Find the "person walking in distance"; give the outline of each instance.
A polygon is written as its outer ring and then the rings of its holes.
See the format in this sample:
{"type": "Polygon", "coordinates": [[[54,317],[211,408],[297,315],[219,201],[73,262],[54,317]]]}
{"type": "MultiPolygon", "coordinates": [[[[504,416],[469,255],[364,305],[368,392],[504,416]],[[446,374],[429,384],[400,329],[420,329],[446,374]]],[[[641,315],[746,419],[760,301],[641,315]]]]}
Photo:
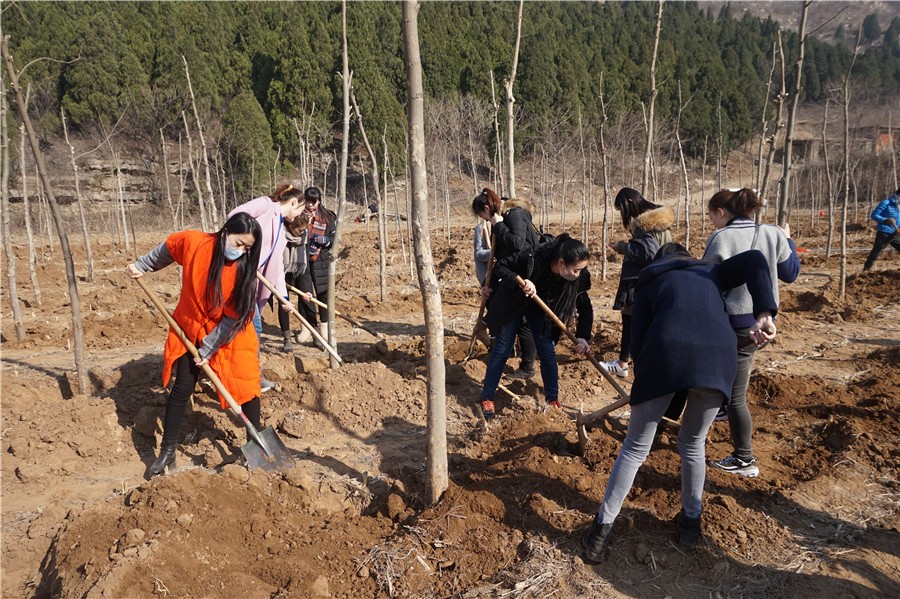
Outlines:
{"type": "Polygon", "coordinates": [[[877,224],[875,239],[871,250],[864,264],[863,270],[867,271],[871,269],[874,263],[882,251],[887,245],[891,245],[896,251],[900,252],[900,235],[898,235],[898,220],[900,220],[900,188],[894,194],[879,203],[871,214],[871,219],[877,224]]]}
{"type": "MultiPolygon", "coordinates": [[[[767,260],[776,305],[779,299],[778,281],[793,282],[799,275],[800,263],[788,226],[761,225],[754,223],[754,214],[762,205],[754,190],[744,188],[736,191],[722,190],[713,195],[708,202],[708,214],[716,229],[708,238],[703,259],[715,264],[752,249],[759,250],[767,260]]],[[[757,346],[753,344],[741,344],[738,354],[738,367],[727,407],[723,406],[717,419],[727,417],[733,445],[732,454],[724,458],[710,461],[709,465],[713,468],[746,477],[758,477],[759,469],[752,447],[752,418],[748,407],[747,390],[757,346]]],[[[740,340],[747,338],[756,321],[752,312],[752,299],[745,286],[727,291],[725,303],[730,322],[740,340]]]]}

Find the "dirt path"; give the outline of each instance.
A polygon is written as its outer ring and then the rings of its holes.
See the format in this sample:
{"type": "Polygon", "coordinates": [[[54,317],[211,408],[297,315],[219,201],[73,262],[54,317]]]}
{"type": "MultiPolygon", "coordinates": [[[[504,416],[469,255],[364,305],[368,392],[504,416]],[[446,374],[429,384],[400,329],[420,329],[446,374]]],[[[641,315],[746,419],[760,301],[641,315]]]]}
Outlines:
{"type": "MultiPolygon", "coordinates": [[[[280,386],[263,399],[263,415],[297,456],[295,468],[283,473],[250,472],[235,463],[245,432],[220,410],[210,390],[200,386],[182,431],[174,473],[147,482],[143,477],[157,450],[166,393],[159,382],[164,325],[137,288],[118,274],[129,260],[123,251],[101,248],[96,281],[80,284],[93,391],[85,397],[74,393],[63,270],[51,260],[41,266],[43,306],[26,309],[29,340],[16,343],[7,307],[2,324],[2,597],[426,597],[467,596],[753,597],[900,596],[900,513],[898,393],[900,353],[900,260],[887,254],[872,272],[850,276],[846,301],[837,299],[837,262],[808,251],[799,282],[783,287],[779,339],[759,354],[750,392],[761,477],[746,480],[711,471],[705,499],[704,544],[691,554],[676,549],[670,520],[679,509],[679,463],[673,430],[664,428],[624,507],[607,564],[583,565],[577,541],[599,502],[627,425],[627,407],[596,426],[586,456],[573,456],[575,410],[594,410],[616,398],[590,365],[560,346],[562,412],[543,413],[540,379],[505,382],[517,398],[498,393],[498,417],[485,431],[473,409],[484,371],[484,354],[462,365],[476,308],[468,226],[453,228],[452,244],[433,238],[444,307],[451,487],[438,506],[424,506],[426,400],[420,299],[399,256],[391,263],[392,296],[378,302],[376,234],[357,224],[345,237],[340,308],[388,336],[380,345],[367,333],[338,321],[339,348],[347,366],[329,371],[324,353],[308,346],[280,353],[280,335],[266,312],[264,373],[280,386]]],[[[613,278],[591,290],[596,316],[592,352],[611,359],[619,343],[618,313],[612,311],[613,278]]],[[[171,308],[177,299],[177,275],[172,267],[148,278],[171,308]]],[[[726,423],[713,426],[708,454],[724,455],[730,448],[726,423]]],[[[142,252],[163,238],[141,236],[142,252]]],[[[823,243],[815,238],[802,240],[811,251],[823,243]]],[[[20,254],[19,281],[28,268],[20,254]]]]}

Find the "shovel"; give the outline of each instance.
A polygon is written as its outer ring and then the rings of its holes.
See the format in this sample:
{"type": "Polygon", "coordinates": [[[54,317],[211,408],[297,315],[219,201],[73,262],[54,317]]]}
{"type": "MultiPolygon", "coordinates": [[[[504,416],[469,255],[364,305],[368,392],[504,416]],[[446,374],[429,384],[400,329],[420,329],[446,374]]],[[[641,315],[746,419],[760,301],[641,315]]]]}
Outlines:
{"type": "MultiPolygon", "coordinates": [[[[587,415],[579,414],[576,419],[576,423],[580,450],[583,455],[588,440],[585,425],[627,404],[630,400],[629,396],[623,388],[588,350],[584,355],[613,387],[619,395],[620,399],[587,415]]],[[[573,343],[577,343],[577,339],[574,334],[570,332],[566,326],[553,312],[540,297],[535,294],[531,298],[545,313],[554,323],[573,343]]],[[[524,281],[520,276],[516,276],[516,281],[520,286],[524,286],[524,281]]]]}
{"type": "Polygon", "coordinates": [[[257,272],[255,276],[271,291],[273,296],[283,305],[287,306],[290,310],[300,321],[302,326],[308,330],[312,335],[331,355],[339,364],[343,364],[343,361],[338,354],[321,335],[299,312],[291,303],[291,302],[280,295],[272,283],[266,279],[263,275],[257,272]]]}
{"type": "MultiPolygon", "coordinates": [[[[260,431],[255,428],[209,365],[205,363],[202,368],[217,390],[226,400],[230,408],[242,421],[255,443],[249,442],[242,446],[241,450],[246,460],[248,469],[261,468],[267,471],[287,469],[293,465],[293,456],[272,427],[267,427],[260,431]]],[[[199,352],[154,293],[149,289],[141,278],[132,279],[137,282],[194,358],[199,358],[199,352]]]]}

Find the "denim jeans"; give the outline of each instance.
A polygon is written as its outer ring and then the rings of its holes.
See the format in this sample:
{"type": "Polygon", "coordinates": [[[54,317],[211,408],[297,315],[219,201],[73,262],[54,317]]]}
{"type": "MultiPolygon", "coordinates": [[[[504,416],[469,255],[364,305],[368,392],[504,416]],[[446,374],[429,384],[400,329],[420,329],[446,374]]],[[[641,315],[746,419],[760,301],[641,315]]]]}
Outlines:
{"type": "MultiPolygon", "coordinates": [[[[546,317],[542,314],[526,314],[526,319],[531,329],[540,365],[541,376],[544,387],[546,402],[558,400],[558,367],[555,344],[545,330],[546,317]]],[[[513,317],[498,330],[491,348],[481,394],[482,399],[493,400],[506,362],[512,350],[516,335],[522,323],[522,317],[513,317]]]]}
{"type": "Polygon", "coordinates": [[[253,325],[257,335],[259,343],[258,354],[258,360],[261,354],[262,341],[261,337],[262,333],[262,324],[260,310],[259,305],[255,304],[254,310],[254,314],[252,318],[253,325]]]}
{"type": "MultiPolygon", "coordinates": [[[[699,517],[702,510],[702,495],[706,474],[705,451],[706,435],[725,396],[718,390],[693,388],[688,390],[687,400],[678,436],[678,449],[682,462],[682,505],[686,516],[691,519],[699,517]]],[[[636,473],[645,460],[650,451],[658,425],[674,394],[669,394],[632,406],[625,440],[613,467],[598,515],[598,521],[603,524],[612,523],[619,513],[623,503],[633,484],[636,473]]]]}
{"type": "MultiPolygon", "coordinates": [[[[752,438],[753,426],[748,404],[747,391],[757,346],[752,344],[738,349],[738,367],[727,412],[733,447],[732,455],[746,462],[753,459],[752,438]]],[[[748,336],[749,329],[735,329],[739,340],[748,336]]]]}

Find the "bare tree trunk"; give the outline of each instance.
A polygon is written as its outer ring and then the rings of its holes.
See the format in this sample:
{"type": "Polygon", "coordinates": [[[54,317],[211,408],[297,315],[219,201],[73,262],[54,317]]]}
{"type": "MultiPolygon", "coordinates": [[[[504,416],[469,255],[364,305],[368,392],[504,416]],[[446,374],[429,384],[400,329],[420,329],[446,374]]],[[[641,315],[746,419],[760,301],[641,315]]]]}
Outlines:
{"type": "Polygon", "coordinates": [[[124,189],[122,183],[121,170],[117,152],[113,148],[110,137],[106,136],[116,174],[117,203],[121,220],[126,252],[131,250],[131,243],[128,231],[128,224],[126,216],[125,200],[124,195],[124,189]]]}
{"type": "MultiPolygon", "coordinates": [[[[759,198],[765,198],[765,191],[762,187],[763,175],[763,150],[766,143],[766,135],[768,128],[768,110],[776,65],[775,55],[776,53],[776,43],[773,41],[772,52],[772,63],[766,89],[765,97],[761,119],[761,130],[758,150],[756,179],[755,184],[759,198]]],[[[759,211],[757,211],[757,223],[759,218],[759,211]]]]}
{"type": "MultiPolygon", "coordinates": [[[[659,0],[650,71],[650,91],[647,121],[646,143],[643,168],[641,194],[647,198],[648,178],[650,174],[652,148],[654,139],[654,120],[655,102],[658,92],[656,85],[656,72],[658,51],[661,29],[661,24],[664,0],[659,0]]],[[[654,188],[654,197],[658,191],[654,188]]],[[[650,200],[653,201],[651,196],[650,200]]]]}
{"type": "Polygon", "coordinates": [[[891,158],[891,162],[893,182],[892,188],[893,192],[900,188],[898,185],[898,181],[897,160],[896,151],[893,138],[892,117],[892,113],[889,113],[889,120],[888,135],[891,158]]]}
{"type": "MultiPolygon", "coordinates": [[[[328,320],[328,342],[337,351],[335,320],[336,277],[337,267],[340,260],[340,248],[346,205],[347,173],[351,110],[351,94],[352,74],[349,68],[346,16],[347,11],[346,0],[342,0],[341,6],[342,36],[342,71],[343,121],[340,166],[340,173],[338,177],[338,196],[337,225],[331,248],[332,259],[329,265],[327,286],[329,300],[327,312],[328,320]]],[[[329,364],[333,370],[340,366],[337,360],[331,355],[329,364]]]]}
{"type": "Polygon", "coordinates": [[[67,278],[69,298],[72,316],[74,356],[78,389],[80,394],[87,394],[89,390],[88,374],[84,358],[84,342],[76,274],[63,219],[58,207],[39,145],[23,99],[7,44],[7,38],[4,36],[0,45],[8,76],[16,98],[20,115],[26,129],[34,158],[45,187],[50,209],[52,213],[60,240],[67,278]]]}
{"type": "MultiPolygon", "coordinates": [[[[853,67],[855,63],[862,35],[862,29],[860,26],[858,33],[852,59],[844,80],[843,89],[844,142],[843,155],[843,167],[844,175],[843,198],[841,222],[841,253],[839,277],[839,296],[841,300],[845,300],[846,292],[847,260],[847,217],[851,174],[850,169],[850,127],[849,123],[850,89],[850,81],[853,67]]],[[[804,3],[804,11],[807,4],[804,3]]]]}
{"type": "Polygon", "coordinates": [[[799,40],[798,56],[795,66],[795,76],[791,107],[789,113],[784,145],[784,159],[777,218],[777,223],[783,226],[788,220],[790,209],[788,201],[790,188],[793,150],[792,146],[797,109],[802,88],[801,81],[806,35],[805,30],[808,10],[812,0],[803,0],[798,36],[799,40]]]}
{"type": "Polygon", "coordinates": [[[827,139],[827,132],[828,110],[830,99],[826,99],[826,103],[824,111],[822,134],[824,168],[828,187],[827,193],[828,215],[828,230],[826,248],[826,258],[830,257],[832,252],[833,246],[835,210],[834,185],[833,177],[830,168],[827,139]]]}
{"type": "Polygon", "coordinates": [[[609,162],[605,139],[605,126],[608,122],[607,105],[604,99],[603,74],[601,73],[600,81],[599,98],[602,117],[601,118],[599,131],[600,153],[603,174],[604,204],[601,244],[602,263],[601,268],[601,280],[606,281],[608,263],[607,258],[608,231],[609,225],[609,200],[611,193],[609,182],[609,162]]]}
{"type": "Polygon", "coordinates": [[[37,260],[36,258],[37,250],[35,245],[31,213],[31,209],[27,186],[27,177],[25,159],[26,154],[25,145],[26,136],[24,123],[19,127],[20,135],[20,155],[21,189],[23,201],[26,235],[28,250],[28,260],[29,272],[35,304],[38,308],[42,306],[42,299],[41,290],[37,276],[37,260]]]}
{"type": "Polygon", "coordinates": [[[719,190],[723,189],[722,159],[723,149],[722,151],[723,141],[721,110],[721,92],[720,94],[719,101],[717,107],[718,126],[717,145],[717,189],[719,190]]]}
{"type": "Polygon", "coordinates": [[[589,227],[586,192],[587,182],[587,161],[584,146],[584,139],[581,112],[579,107],[578,121],[579,127],[579,138],[582,163],[581,202],[581,238],[587,245],[588,241],[588,233],[589,227]]]}
{"type": "Polygon", "coordinates": [[[177,229],[176,213],[172,201],[169,176],[169,164],[166,146],[166,142],[163,133],[163,128],[159,129],[162,153],[163,163],[162,164],[166,189],[166,196],[168,205],[172,219],[173,226],[173,230],[177,229]]]}
{"type": "MultiPolygon", "coordinates": [[[[387,283],[387,260],[388,240],[386,219],[387,205],[387,199],[378,194],[378,228],[379,250],[379,280],[382,302],[386,299],[388,294],[387,283]]],[[[383,185],[384,193],[387,194],[387,176],[388,154],[388,146],[386,142],[386,135],[387,125],[385,124],[382,137],[383,149],[383,185]]]]}
{"type": "Polygon", "coordinates": [[[9,167],[10,161],[7,111],[6,98],[6,87],[2,71],[0,69],[0,209],[2,209],[2,226],[4,253],[6,259],[7,289],[13,317],[17,341],[23,341],[26,337],[26,331],[20,309],[16,279],[16,259],[11,236],[9,199],[9,167]]]}
{"type": "MultiPolygon", "coordinates": [[[[386,282],[386,242],[383,223],[384,219],[384,209],[379,180],[379,171],[377,160],[366,133],[361,112],[356,99],[354,90],[351,85],[349,92],[350,98],[361,134],[372,164],[372,174],[378,210],[379,267],[380,293],[381,302],[387,298],[386,282]]],[[[386,137],[383,136],[385,159],[387,155],[386,137]]],[[[368,202],[365,207],[368,211],[368,202]]]]}
{"type": "Polygon", "coordinates": [[[428,503],[432,505],[438,502],[448,487],[444,345],[443,340],[444,335],[440,288],[435,274],[427,222],[427,185],[425,165],[425,136],[424,127],[422,74],[418,40],[417,21],[418,4],[414,1],[404,0],[403,5],[403,32],[407,77],[407,113],[409,124],[409,161],[411,169],[411,182],[414,195],[413,212],[415,251],[419,285],[422,296],[426,329],[425,346],[428,406],[427,415],[428,444],[426,458],[426,469],[428,477],[428,503]]]}
{"type": "Polygon", "coordinates": [[[191,177],[195,187],[198,197],[198,203],[201,220],[201,227],[203,231],[210,231],[210,224],[207,217],[204,198],[197,171],[194,164],[193,157],[193,145],[185,112],[181,111],[188,144],[188,162],[190,166],[191,177]]]}
{"type": "MultiPolygon", "coordinates": [[[[174,229],[184,229],[184,190],[186,183],[186,175],[183,163],[183,147],[181,135],[179,131],[178,140],[178,146],[179,150],[178,155],[179,189],[178,204],[176,212],[179,219],[179,225],[174,229]]],[[[253,170],[251,170],[251,189],[253,189],[253,170]]],[[[255,167],[255,159],[254,161],[254,169],[255,167]]]]}
{"type": "Polygon", "coordinates": [[[516,75],[519,55],[524,0],[520,0],[517,19],[517,29],[513,60],[510,75],[505,82],[506,99],[507,119],[508,182],[508,189],[509,197],[513,198],[516,197],[515,185],[515,150],[514,137],[515,119],[513,87],[516,75]]]}
{"type": "Polygon", "coordinates": [[[93,268],[92,251],[84,207],[80,192],[79,174],[75,156],[75,151],[69,139],[64,109],[60,105],[61,120],[64,134],[64,138],[70,151],[70,158],[73,170],[76,200],[78,207],[86,253],[87,269],[86,282],[93,282],[93,268]]]}
{"type": "Polygon", "coordinates": [[[493,72],[491,70],[491,96],[494,109],[493,114],[493,118],[496,148],[495,152],[497,168],[497,182],[499,185],[495,184],[495,187],[498,187],[499,195],[504,197],[504,185],[505,187],[503,172],[502,146],[501,142],[498,117],[499,109],[499,104],[496,96],[493,72]]]}
{"type": "MultiPolygon", "coordinates": [[[[208,153],[199,113],[197,108],[187,61],[184,55],[181,55],[184,67],[189,91],[192,103],[192,107],[198,131],[198,135],[201,143],[201,156],[205,171],[205,182],[207,194],[207,199],[209,202],[211,222],[215,224],[219,223],[219,219],[218,212],[214,198],[213,193],[208,153]]],[[[201,205],[204,200],[201,193],[201,205]]]]}
{"type": "Polygon", "coordinates": [[[690,204],[690,185],[687,167],[680,136],[680,119],[684,109],[693,97],[689,98],[687,102],[682,103],[681,85],[679,80],[678,86],[679,108],[677,115],[675,128],[676,142],[678,149],[683,176],[684,183],[685,229],[685,237],[684,246],[690,248],[691,225],[690,204]]]}
{"type": "MultiPolygon", "coordinates": [[[[786,65],[780,29],[776,33],[776,44],[778,49],[781,80],[780,92],[774,101],[777,107],[775,119],[775,129],[771,137],[767,139],[768,147],[768,151],[763,178],[760,189],[760,197],[765,198],[765,210],[767,213],[768,207],[768,185],[774,162],[775,149],[778,135],[783,127],[783,123],[784,103],[787,97],[786,80],[786,65]]],[[[757,213],[757,223],[759,220],[759,213],[757,213]]]]}
{"type": "MultiPolygon", "coordinates": [[[[402,258],[404,265],[408,261],[405,236],[401,226],[401,214],[396,181],[394,174],[393,169],[390,169],[392,183],[392,187],[396,217],[395,220],[397,237],[401,247],[402,258]]],[[[387,170],[387,165],[385,167],[387,170]]]]}

